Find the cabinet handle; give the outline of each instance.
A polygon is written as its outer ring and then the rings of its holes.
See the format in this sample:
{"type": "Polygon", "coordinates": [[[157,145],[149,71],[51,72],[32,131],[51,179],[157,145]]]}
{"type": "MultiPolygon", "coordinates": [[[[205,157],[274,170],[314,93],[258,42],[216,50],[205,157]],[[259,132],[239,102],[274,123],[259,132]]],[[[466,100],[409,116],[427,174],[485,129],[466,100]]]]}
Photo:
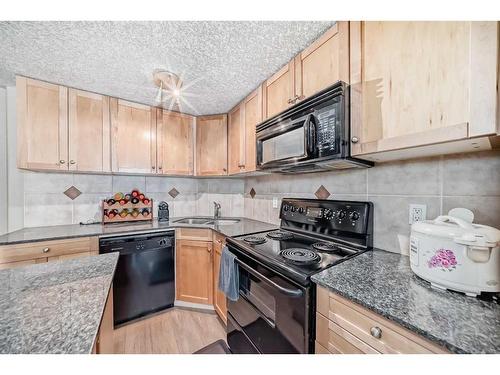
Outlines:
{"type": "Polygon", "coordinates": [[[61,164],[65,164],[65,160],[60,160],[59,163],[61,164]]]}
{"type": "Polygon", "coordinates": [[[155,170],[156,169],[155,166],[152,166],[152,170],[155,170]]]}
{"type": "Polygon", "coordinates": [[[157,169],[162,170],[162,166],[161,166],[157,169]]]}
{"type": "Polygon", "coordinates": [[[359,138],[355,136],[354,136],[351,138],[351,142],[354,143],[354,144],[359,142],[359,138]]]}
{"type": "Polygon", "coordinates": [[[225,168],[223,168],[223,172],[227,172],[227,169],[225,168]]]}
{"type": "Polygon", "coordinates": [[[70,164],[73,164],[71,165],[76,164],[76,161],[72,160],[70,160],[70,164]]]}
{"type": "Polygon", "coordinates": [[[243,164],[239,164],[238,166],[239,168],[243,168],[246,166],[243,164]]]}
{"type": "Polygon", "coordinates": [[[288,104],[293,104],[294,103],[294,99],[288,99],[287,103],[288,101],[288,104]]]}
{"type": "Polygon", "coordinates": [[[299,100],[300,101],[306,98],[304,97],[306,96],[302,95],[300,96],[296,95],[296,101],[299,100]]]}
{"type": "Polygon", "coordinates": [[[371,327],[370,332],[370,333],[374,338],[379,339],[382,337],[382,329],[376,326],[375,327],[371,327]]]}
{"type": "Polygon", "coordinates": [[[210,243],[207,247],[207,251],[210,253],[212,249],[211,250],[211,246],[210,243]]]}
{"type": "Polygon", "coordinates": [[[216,242],[220,244],[222,244],[222,240],[217,239],[216,242]]]}
{"type": "Polygon", "coordinates": [[[46,248],[43,248],[42,252],[44,253],[48,253],[50,250],[50,248],[48,247],[44,247],[46,248]]]}

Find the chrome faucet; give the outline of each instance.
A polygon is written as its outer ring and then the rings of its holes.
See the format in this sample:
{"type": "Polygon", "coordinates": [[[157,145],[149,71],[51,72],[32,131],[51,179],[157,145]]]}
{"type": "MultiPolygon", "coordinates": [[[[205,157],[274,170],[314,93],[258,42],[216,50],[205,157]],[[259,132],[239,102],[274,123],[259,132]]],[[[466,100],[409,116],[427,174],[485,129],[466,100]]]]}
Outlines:
{"type": "Polygon", "coordinates": [[[218,219],[220,216],[221,204],[215,201],[213,202],[214,204],[214,219],[218,219]]]}

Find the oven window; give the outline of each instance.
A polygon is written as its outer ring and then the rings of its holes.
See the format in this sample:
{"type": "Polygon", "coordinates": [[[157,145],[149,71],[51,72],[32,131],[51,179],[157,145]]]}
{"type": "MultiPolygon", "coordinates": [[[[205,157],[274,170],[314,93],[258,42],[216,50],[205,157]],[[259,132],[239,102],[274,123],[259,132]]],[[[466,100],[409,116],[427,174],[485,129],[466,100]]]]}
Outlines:
{"type": "Polygon", "coordinates": [[[304,127],[300,127],[269,139],[262,142],[262,163],[266,163],[278,160],[304,156],[305,155],[304,140],[304,127]]]}
{"type": "Polygon", "coordinates": [[[245,271],[240,272],[240,291],[252,305],[274,323],[276,318],[275,314],[276,310],[276,302],[275,297],[267,285],[245,271]]]}

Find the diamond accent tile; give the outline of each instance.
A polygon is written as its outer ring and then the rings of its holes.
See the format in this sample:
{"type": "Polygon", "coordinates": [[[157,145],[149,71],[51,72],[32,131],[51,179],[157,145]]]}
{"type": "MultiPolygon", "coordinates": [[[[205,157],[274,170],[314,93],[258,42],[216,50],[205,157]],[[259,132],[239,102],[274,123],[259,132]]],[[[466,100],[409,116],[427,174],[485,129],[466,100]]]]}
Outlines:
{"type": "Polygon", "coordinates": [[[176,198],[180,193],[176,188],[172,188],[168,193],[172,198],[176,198]]]}
{"type": "Polygon", "coordinates": [[[256,193],[257,192],[253,189],[255,188],[251,188],[250,192],[249,193],[252,199],[255,197],[256,193]]]}
{"type": "Polygon", "coordinates": [[[315,195],[318,199],[326,199],[331,195],[329,191],[322,185],[316,190],[315,195]]]}
{"type": "Polygon", "coordinates": [[[62,193],[64,194],[72,200],[76,199],[76,198],[82,194],[81,191],[74,186],[72,186],[65,191],[62,193]]]}

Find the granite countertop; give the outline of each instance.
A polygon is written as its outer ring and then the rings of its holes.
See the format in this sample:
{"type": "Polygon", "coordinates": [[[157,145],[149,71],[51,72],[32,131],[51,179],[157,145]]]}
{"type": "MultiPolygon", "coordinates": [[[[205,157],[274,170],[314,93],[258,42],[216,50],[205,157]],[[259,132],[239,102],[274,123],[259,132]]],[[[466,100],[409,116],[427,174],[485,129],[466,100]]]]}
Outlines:
{"type": "Polygon", "coordinates": [[[411,270],[408,257],[380,250],[370,251],[316,274],[312,279],[316,283],[379,314],[436,343],[456,353],[500,353],[500,306],[493,302],[489,302],[450,291],[445,291],[431,288],[429,283],[417,277],[411,270]]]}
{"type": "Polygon", "coordinates": [[[47,353],[90,354],[92,350],[100,324],[109,290],[111,286],[118,258],[118,252],[103,255],[91,256],[58,262],[51,262],[4,270],[0,270],[0,353],[47,353]]]}
{"type": "Polygon", "coordinates": [[[237,223],[222,225],[213,225],[209,226],[205,225],[180,224],[174,222],[180,218],[170,218],[169,222],[161,223],[156,220],[145,223],[137,223],[97,224],[83,225],[77,224],[27,228],[22,229],[0,236],[0,245],[8,245],[49,240],[93,236],[100,236],[114,234],[123,234],[134,232],[162,231],[181,227],[204,228],[212,229],[228,237],[265,231],[276,229],[276,225],[245,218],[235,218],[241,220],[237,223]]]}

